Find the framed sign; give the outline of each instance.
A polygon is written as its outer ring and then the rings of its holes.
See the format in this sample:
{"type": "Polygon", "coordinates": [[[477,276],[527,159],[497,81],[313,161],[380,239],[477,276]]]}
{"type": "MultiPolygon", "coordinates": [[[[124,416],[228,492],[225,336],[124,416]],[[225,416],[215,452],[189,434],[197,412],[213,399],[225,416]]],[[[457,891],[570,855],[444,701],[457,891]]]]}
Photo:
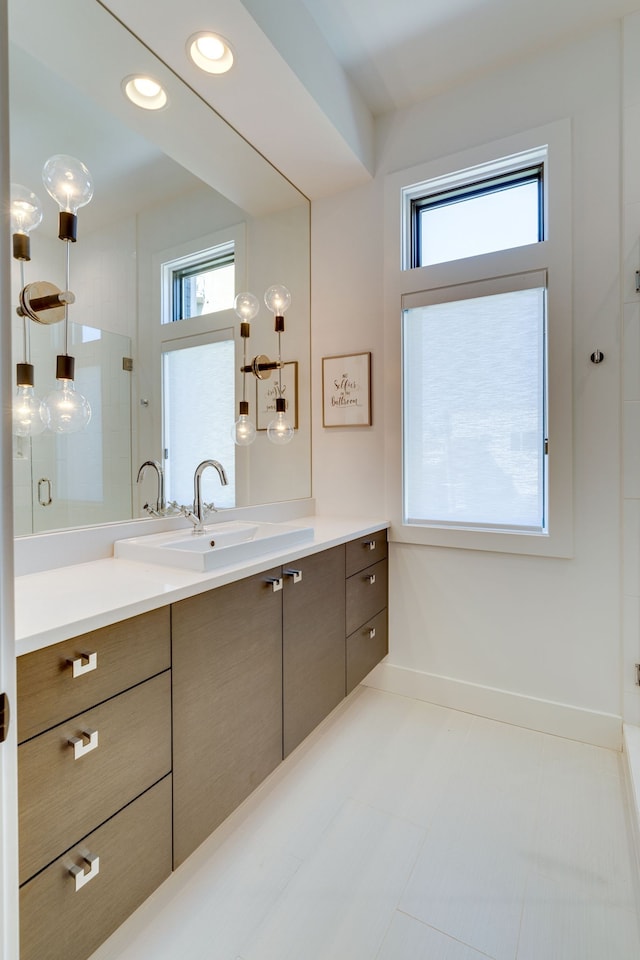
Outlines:
{"type": "Polygon", "coordinates": [[[372,424],[371,411],[371,352],[322,358],[323,411],[323,427],[341,426],[368,426],[372,424]]]}
{"type": "Polygon", "coordinates": [[[256,430],[266,430],[269,423],[276,416],[276,400],[281,394],[286,402],[286,413],[294,429],[298,429],[298,361],[285,362],[280,372],[275,369],[268,380],[256,380],[256,430]],[[280,379],[282,385],[280,394],[280,379]]]}

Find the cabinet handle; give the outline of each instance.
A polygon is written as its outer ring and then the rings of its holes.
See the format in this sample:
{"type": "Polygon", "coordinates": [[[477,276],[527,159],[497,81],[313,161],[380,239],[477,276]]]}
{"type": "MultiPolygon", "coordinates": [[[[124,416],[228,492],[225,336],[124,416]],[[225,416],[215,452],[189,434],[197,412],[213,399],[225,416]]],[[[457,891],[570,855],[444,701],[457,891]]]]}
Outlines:
{"type": "Polygon", "coordinates": [[[82,857],[85,862],[89,866],[89,870],[86,870],[81,867],[74,865],[69,868],[69,873],[75,878],[75,890],[78,891],[93,879],[99,874],[100,860],[98,856],[88,853],[82,857]]]}
{"type": "Polygon", "coordinates": [[[267,578],[266,582],[271,584],[273,592],[278,592],[282,590],[283,586],[283,579],[279,578],[271,577],[272,578],[267,578]]]}
{"type": "Polygon", "coordinates": [[[370,640],[374,639],[376,635],[376,629],[371,627],[368,631],[368,635],[370,640]]]}
{"type": "Polygon", "coordinates": [[[68,659],[67,661],[72,667],[72,674],[74,679],[87,673],[97,669],[97,652],[92,653],[82,653],[79,658],[73,659],[68,659]]]}
{"type": "Polygon", "coordinates": [[[74,737],[68,738],[68,744],[74,748],[74,759],[76,760],[81,758],[98,747],[98,730],[83,730],[83,737],[89,738],[86,744],[82,738],[74,737]]]}
{"type": "Polygon", "coordinates": [[[375,540],[371,540],[369,541],[365,541],[363,544],[364,547],[370,551],[372,551],[376,549],[376,542],[375,540]]]}
{"type": "Polygon", "coordinates": [[[365,580],[369,582],[368,583],[372,585],[375,584],[376,580],[376,575],[374,574],[370,574],[365,577],[365,580]]]}
{"type": "Polygon", "coordinates": [[[303,574],[302,570],[296,569],[284,569],[284,575],[292,577],[293,583],[301,582],[303,578],[303,574]]]}

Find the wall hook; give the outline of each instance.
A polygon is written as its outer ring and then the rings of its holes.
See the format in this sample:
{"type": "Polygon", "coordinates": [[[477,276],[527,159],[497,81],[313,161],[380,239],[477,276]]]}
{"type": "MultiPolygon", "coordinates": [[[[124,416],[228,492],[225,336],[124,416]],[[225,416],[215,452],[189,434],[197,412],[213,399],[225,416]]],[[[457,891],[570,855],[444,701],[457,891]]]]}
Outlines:
{"type": "Polygon", "coordinates": [[[595,350],[590,357],[592,363],[597,364],[601,363],[605,358],[605,356],[603,352],[599,350],[595,350]]]}

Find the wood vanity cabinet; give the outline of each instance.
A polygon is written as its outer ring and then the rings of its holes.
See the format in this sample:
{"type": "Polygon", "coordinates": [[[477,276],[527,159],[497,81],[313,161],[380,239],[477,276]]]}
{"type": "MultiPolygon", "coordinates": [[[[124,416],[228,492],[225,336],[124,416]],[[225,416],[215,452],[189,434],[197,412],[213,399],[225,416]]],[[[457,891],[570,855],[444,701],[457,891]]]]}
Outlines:
{"type": "Polygon", "coordinates": [[[174,867],[178,866],[254,789],[282,760],[282,590],[272,588],[281,584],[281,567],[172,604],[173,662],[174,788],[174,867]]]}
{"type": "Polygon", "coordinates": [[[345,547],[341,545],[284,566],[283,617],[283,747],[285,757],[338,705],[345,695],[345,547]]]}
{"type": "Polygon", "coordinates": [[[388,590],[387,551],[387,533],[385,529],[346,543],[346,694],[350,693],[388,652],[388,619],[387,612],[388,590]]]}
{"type": "Polygon", "coordinates": [[[85,960],[262,781],[342,700],[387,652],[387,531],[381,531],[18,658],[18,734],[21,960],[85,960]]]}
{"type": "Polygon", "coordinates": [[[21,960],[84,960],[171,872],[171,787],[170,612],[166,607],[17,658],[18,695],[18,749],[21,960]]]}

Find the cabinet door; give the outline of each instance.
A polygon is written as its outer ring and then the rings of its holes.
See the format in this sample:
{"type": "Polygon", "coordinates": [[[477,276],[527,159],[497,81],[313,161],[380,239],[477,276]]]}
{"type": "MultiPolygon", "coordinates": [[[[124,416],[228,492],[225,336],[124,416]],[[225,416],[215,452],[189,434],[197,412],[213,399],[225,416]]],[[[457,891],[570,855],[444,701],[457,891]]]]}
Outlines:
{"type": "Polygon", "coordinates": [[[269,578],[281,578],[279,568],[173,604],[172,612],[173,664],[174,779],[174,867],[180,864],[238,806],[282,760],[282,590],[275,592],[269,578]]]}
{"type": "Polygon", "coordinates": [[[338,546],[284,566],[283,619],[284,755],[288,755],[345,696],[345,547],[338,546]]]}

